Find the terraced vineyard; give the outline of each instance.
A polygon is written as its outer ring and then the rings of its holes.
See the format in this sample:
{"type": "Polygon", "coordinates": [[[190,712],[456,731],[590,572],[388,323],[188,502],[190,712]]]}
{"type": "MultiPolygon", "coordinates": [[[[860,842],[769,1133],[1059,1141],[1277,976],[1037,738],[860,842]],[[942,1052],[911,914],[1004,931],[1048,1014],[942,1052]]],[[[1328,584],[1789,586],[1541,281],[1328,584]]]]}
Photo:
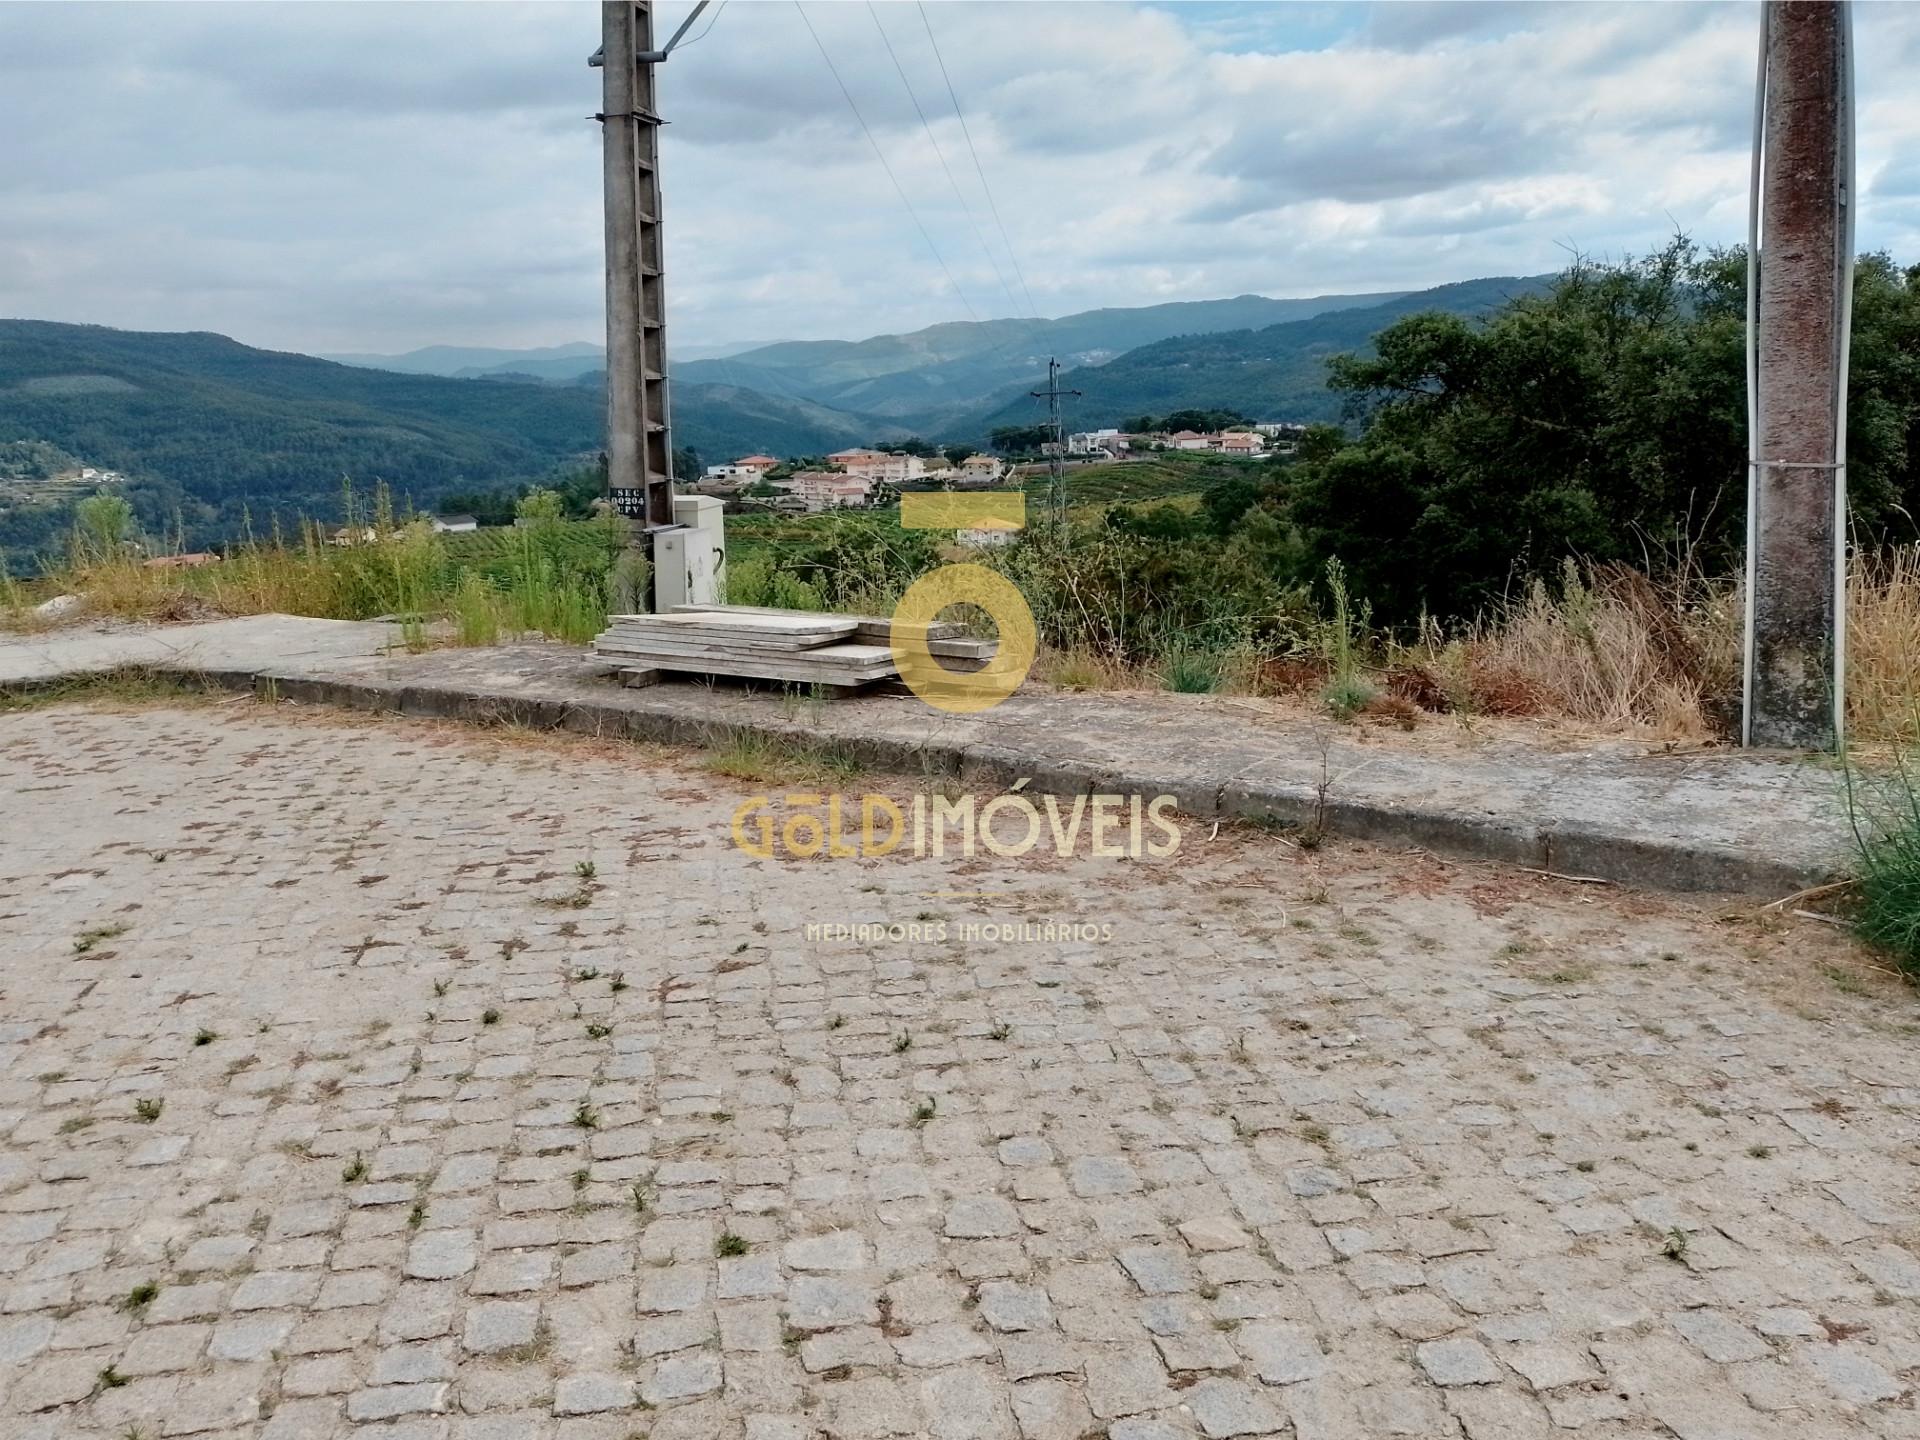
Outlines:
{"type": "MultiPolygon", "coordinates": [[[[441,536],[450,563],[459,569],[476,571],[503,583],[510,575],[515,557],[521,553],[524,542],[519,528],[511,526],[499,526],[441,536]]],[[[604,524],[590,520],[558,522],[545,546],[565,570],[583,573],[603,572],[609,564],[608,531],[604,524]]]]}
{"type": "MultiPolygon", "coordinates": [[[[1149,459],[1070,467],[1065,474],[1069,505],[1077,508],[1162,499],[1199,494],[1231,479],[1252,478],[1264,472],[1263,462],[1224,458],[1209,454],[1160,454],[1149,459]]],[[[1021,474],[1022,486],[1030,497],[1044,496],[1050,479],[1043,466],[1021,474]]]]}

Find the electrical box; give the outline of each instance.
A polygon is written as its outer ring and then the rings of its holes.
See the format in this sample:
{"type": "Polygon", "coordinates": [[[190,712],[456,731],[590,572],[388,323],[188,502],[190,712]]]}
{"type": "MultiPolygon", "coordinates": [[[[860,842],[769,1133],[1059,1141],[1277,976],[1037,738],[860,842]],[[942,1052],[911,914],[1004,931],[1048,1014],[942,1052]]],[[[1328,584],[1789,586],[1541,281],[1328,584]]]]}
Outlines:
{"type": "Polygon", "coordinates": [[[677,525],[649,531],[653,570],[654,608],[657,613],[666,613],[675,605],[694,603],[688,557],[691,537],[696,533],[687,527],[677,525]]]}
{"type": "Polygon", "coordinates": [[[689,594],[681,603],[706,604],[720,603],[725,600],[726,558],[723,504],[718,498],[700,495],[676,495],[673,500],[674,518],[678,526],[687,527],[686,558],[689,594]]]}

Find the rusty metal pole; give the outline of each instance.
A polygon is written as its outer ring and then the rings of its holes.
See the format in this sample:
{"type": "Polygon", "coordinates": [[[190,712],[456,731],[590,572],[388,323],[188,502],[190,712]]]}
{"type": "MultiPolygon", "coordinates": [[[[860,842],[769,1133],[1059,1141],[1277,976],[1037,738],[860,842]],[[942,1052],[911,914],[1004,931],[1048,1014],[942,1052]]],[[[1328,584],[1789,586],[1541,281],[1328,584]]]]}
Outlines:
{"type": "Polygon", "coordinates": [[[1765,7],[1759,128],[1757,272],[1750,282],[1750,447],[1748,598],[1743,736],[1748,745],[1831,748],[1840,738],[1844,676],[1845,383],[1850,306],[1853,186],[1851,133],[1850,14],[1840,0],[1769,0],[1765,7]]]}

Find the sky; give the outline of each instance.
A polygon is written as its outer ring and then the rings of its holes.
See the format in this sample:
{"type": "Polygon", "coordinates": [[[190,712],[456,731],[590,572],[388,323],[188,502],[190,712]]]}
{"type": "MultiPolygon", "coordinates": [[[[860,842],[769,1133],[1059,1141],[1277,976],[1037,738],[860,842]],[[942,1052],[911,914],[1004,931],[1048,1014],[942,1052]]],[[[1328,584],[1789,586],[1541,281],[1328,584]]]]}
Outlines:
{"type": "MultiPolygon", "coordinates": [[[[1652,249],[1678,228],[1709,244],[1744,240],[1758,4],[1501,4],[845,3],[732,0],[705,12],[660,74],[670,340],[676,350],[788,338],[859,338],[947,321],[1259,293],[1276,296],[1413,288],[1476,276],[1550,272],[1576,252],[1613,257],[1652,249]]],[[[0,314],[148,329],[207,329],[280,350],[396,352],[431,343],[527,346],[603,338],[597,69],[597,4],[369,4],[0,4],[0,314]]],[[[1920,5],[1858,5],[1860,246],[1920,261],[1920,5]]],[[[664,37],[691,7],[662,0],[655,28],[664,37]]]]}

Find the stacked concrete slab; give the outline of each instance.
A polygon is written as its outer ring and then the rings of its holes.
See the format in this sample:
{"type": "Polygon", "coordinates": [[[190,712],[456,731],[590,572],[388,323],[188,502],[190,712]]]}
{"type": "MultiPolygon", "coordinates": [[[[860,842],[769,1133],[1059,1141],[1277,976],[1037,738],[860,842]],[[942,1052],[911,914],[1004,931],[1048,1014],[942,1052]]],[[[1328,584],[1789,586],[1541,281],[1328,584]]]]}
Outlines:
{"type": "MultiPolygon", "coordinates": [[[[898,677],[891,649],[895,626],[889,619],[758,607],[684,605],[663,614],[612,616],[608,628],[594,641],[595,656],[617,664],[631,684],[675,674],[714,675],[855,689],[898,677]]],[[[992,660],[995,643],[967,636],[961,625],[939,621],[919,628],[929,650],[954,671],[978,669],[992,660]]]]}

